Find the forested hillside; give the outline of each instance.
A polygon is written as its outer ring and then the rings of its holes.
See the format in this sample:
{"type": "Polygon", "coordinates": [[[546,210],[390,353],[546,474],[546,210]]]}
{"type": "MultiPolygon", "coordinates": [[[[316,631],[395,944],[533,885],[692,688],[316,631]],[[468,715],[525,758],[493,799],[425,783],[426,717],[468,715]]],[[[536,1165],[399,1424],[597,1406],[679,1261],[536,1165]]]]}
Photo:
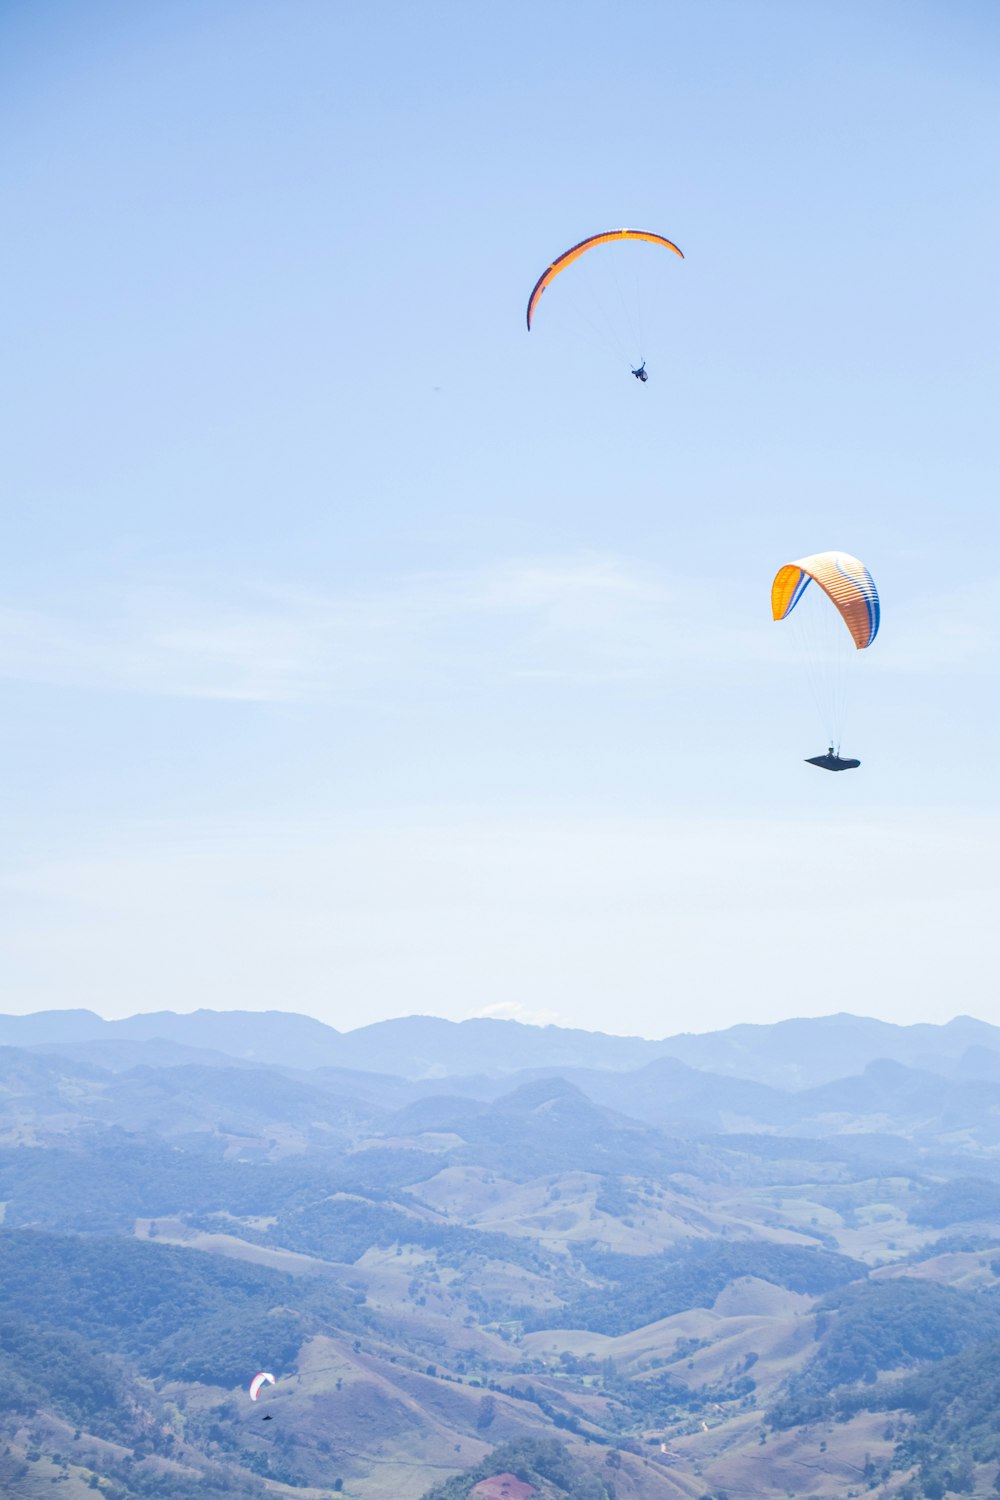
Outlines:
{"type": "Polygon", "coordinates": [[[579,1067],[487,1082],[484,1070],[443,1086],[322,1065],[312,1070],[222,1058],[103,1063],[71,1050],[0,1049],[0,1339],[6,1374],[0,1398],[0,1487],[13,1498],[50,1492],[133,1497],[348,1495],[363,1500],[461,1500],[493,1496],[656,1497],[905,1495],[990,1494],[1000,1459],[995,1437],[1000,1321],[1000,1173],[990,1145],[1000,1112],[995,1085],[966,1089],[959,1131],[955,1083],[939,1076],[931,1089],[899,1063],[799,1093],[715,1077],[670,1060],[617,1071],[579,1067]],[[247,1383],[259,1368],[276,1376],[253,1404],[247,1383]],[[873,1087],[880,1095],[877,1130],[868,1127],[873,1087]],[[741,1111],[725,1129],[724,1093],[741,1111]]]}

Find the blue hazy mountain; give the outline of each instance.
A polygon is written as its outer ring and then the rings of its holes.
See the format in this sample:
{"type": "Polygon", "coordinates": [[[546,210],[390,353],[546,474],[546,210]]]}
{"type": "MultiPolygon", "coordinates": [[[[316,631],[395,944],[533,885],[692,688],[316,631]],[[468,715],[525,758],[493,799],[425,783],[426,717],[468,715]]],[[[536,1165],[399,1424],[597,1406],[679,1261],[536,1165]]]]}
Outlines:
{"type": "Polygon", "coordinates": [[[673,1058],[690,1068],[787,1090],[804,1089],[863,1073],[870,1063],[884,1059],[943,1076],[990,1079],[1000,1076],[1000,1028],[970,1017],[958,1017],[941,1026],[924,1023],[905,1026],[844,1014],[759,1025],[739,1025],[720,1032],[679,1034],[655,1040],[485,1018],[455,1022],[427,1016],[406,1016],[343,1032],[312,1018],[290,1012],[204,1011],[189,1013],[163,1011],[107,1021],[87,1010],[46,1011],[26,1016],[0,1016],[0,1045],[47,1047],[87,1046],[86,1056],[100,1066],[122,1067],[125,1057],[121,1043],[145,1044],[144,1061],[264,1064],[300,1069],[339,1068],[416,1080],[456,1078],[476,1074],[498,1077],[541,1068],[631,1072],[661,1058],[673,1058]],[[169,1048],[188,1048],[201,1055],[182,1056],[169,1048]],[[99,1044],[117,1044],[102,1054],[99,1044]]]}

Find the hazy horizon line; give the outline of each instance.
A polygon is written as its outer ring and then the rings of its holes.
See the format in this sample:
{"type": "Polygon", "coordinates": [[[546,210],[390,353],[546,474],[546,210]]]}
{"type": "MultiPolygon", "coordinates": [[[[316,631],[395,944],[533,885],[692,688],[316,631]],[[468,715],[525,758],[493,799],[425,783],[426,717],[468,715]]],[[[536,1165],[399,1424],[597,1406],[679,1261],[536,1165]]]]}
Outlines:
{"type": "Polygon", "coordinates": [[[793,1024],[818,1024],[840,1020],[866,1022],[900,1031],[928,1028],[940,1031],[963,1021],[1000,1031],[996,1023],[966,1012],[953,1014],[946,1022],[920,1021],[904,1023],[885,1020],[878,1016],[843,1010],[816,1015],[791,1015],[772,1021],[743,1020],[724,1027],[685,1030],[653,1036],[637,1032],[619,1032],[570,1024],[564,1021],[528,1019],[517,1015],[492,1013],[504,1007],[489,1007],[483,1012],[457,1019],[424,1011],[402,1013],[342,1029],[309,1012],[279,1007],[258,1008],[242,1006],[215,1007],[199,1006],[192,1010],[171,1010],[161,1006],[151,1010],[137,1010],[123,1016],[106,1016],[88,1006],[68,1006],[59,1008],[51,1007],[29,1011],[0,1011],[0,1020],[25,1020],[48,1016],[85,1015],[94,1017],[104,1025],[113,1025],[143,1017],[167,1016],[178,1017],[241,1015],[248,1016],[285,1016],[312,1021],[339,1036],[347,1036],[379,1026],[385,1026],[407,1021],[437,1021],[449,1026],[461,1026],[474,1022],[495,1022],[513,1024],[529,1029],[577,1032],[590,1036],[604,1036],[626,1041],[667,1042],[686,1037],[720,1035],[742,1028],[772,1029],[793,1024]]]}

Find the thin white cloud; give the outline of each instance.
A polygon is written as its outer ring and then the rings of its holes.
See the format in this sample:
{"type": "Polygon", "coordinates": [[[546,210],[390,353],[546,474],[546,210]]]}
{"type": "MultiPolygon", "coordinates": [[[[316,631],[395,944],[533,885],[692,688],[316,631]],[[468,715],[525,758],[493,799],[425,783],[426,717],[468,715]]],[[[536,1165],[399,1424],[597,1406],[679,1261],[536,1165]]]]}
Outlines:
{"type": "Polygon", "coordinates": [[[411,575],[378,588],[326,596],[271,588],[207,589],[203,595],[162,586],[133,589],[102,608],[85,599],[74,613],[0,609],[0,675],[26,680],[168,696],[269,701],[311,701],[400,679],[472,679],[534,676],[597,677],[630,675],[650,669],[665,651],[678,655],[677,633],[686,611],[682,592],[624,559],[588,557],[512,563],[460,573],[411,575]]]}
{"type": "Polygon", "coordinates": [[[309,680],[310,632],[302,630],[302,622],[276,611],[260,612],[164,599],[159,594],[122,600],[115,610],[98,615],[83,610],[78,617],[13,610],[0,610],[0,675],[8,678],[60,685],[173,697],[269,700],[301,697],[309,680]]]}
{"type": "MultiPolygon", "coordinates": [[[[453,685],[536,678],[579,682],[646,678],[673,666],[787,665],[796,647],[771,629],[764,608],[754,621],[739,620],[721,580],[672,579],[661,571],[618,555],[586,555],[522,559],[464,572],[414,574],[367,589],[324,595],[266,586],[184,588],[155,584],[123,590],[109,600],[81,599],[73,611],[0,608],[0,677],[170,697],[271,702],[311,702],[400,683],[453,685]]],[[[881,670],[975,669],[995,657],[997,629],[988,590],[968,598],[903,605],[878,647],[881,670]]]]}

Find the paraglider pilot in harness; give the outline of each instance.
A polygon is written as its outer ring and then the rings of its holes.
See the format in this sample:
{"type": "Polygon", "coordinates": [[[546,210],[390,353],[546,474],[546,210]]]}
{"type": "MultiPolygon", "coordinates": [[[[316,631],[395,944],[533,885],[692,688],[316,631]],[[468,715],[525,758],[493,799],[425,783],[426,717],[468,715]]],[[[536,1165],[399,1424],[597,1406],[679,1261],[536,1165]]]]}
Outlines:
{"type": "MultiPolygon", "coordinates": [[[[840,615],[856,648],[861,652],[870,647],[878,633],[880,622],[880,602],[873,578],[862,560],[841,551],[829,551],[814,554],[783,565],[777,571],[771,589],[772,618],[776,621],[786,620],[811,582],[816,583],[840,615]]],[[[839,740],[832,732],[826,754],[807,758],[807,763],[831,772],[839,772],[860,767],[859,759],[841,756],[839,740]]],[[[830,711],[830,720],[836,719],[830,711]]]]}
{"type": "Polygon", "coordinates": [[[837,747],[831,742],[827,754],[815,757],[807,758],[806,762],[834,772],[857,768],[860,766],[860,761],[853,758],[842,758],[837,747]]]}
{"type": "Polygon", "coordinates": [[[636,379],[644,383],[649,379],[645,369],[645,362],[644,360],[638,368],[634,368],[630,371],[636,379]]]}

